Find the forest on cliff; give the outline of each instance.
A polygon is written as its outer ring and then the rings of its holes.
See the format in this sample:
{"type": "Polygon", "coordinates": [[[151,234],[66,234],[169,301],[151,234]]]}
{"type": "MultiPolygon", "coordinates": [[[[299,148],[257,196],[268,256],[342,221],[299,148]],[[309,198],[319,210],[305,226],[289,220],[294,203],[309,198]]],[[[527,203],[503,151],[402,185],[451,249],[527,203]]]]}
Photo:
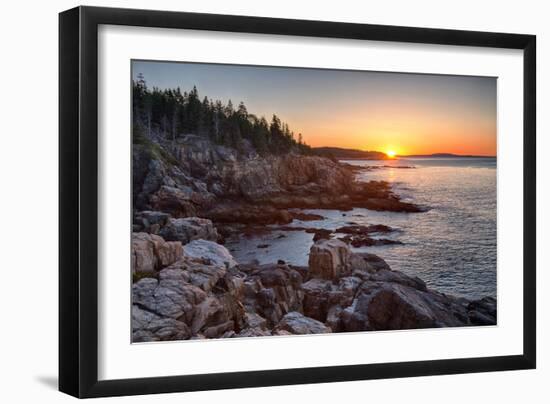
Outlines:
{"type": "Polygon", "coordinates": [[[277,115],[273,115],[269,123],[265,117],[259,117],[249,112],[242,101],[235,107],[230,99],[226,104],[219,100],[209,99],[206,95],[201,100],[197,88],[182,92],[180,88],[170,89],[149,88],[142,74],[133,81],[133,127],[134,143],[138,143],[145,137],[149,139],[155,134],[165,140],[176,141],[181,135],[192,134],[206,137],[217,144],[239,149],[247,142],[261,155],[272,154],[285,154],[291,152],[302,154],[311,154],[311,147],[305,144],[300,133],[296,135],[277,115]]]}

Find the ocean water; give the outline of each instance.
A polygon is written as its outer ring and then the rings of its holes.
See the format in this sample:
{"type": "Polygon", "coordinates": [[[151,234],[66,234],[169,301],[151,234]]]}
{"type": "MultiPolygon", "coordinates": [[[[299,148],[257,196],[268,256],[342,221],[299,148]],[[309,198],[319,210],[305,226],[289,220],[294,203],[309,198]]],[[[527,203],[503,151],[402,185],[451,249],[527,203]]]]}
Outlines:
{"type": "MultiPolygon", "coordinates": [[[[428,212],[413,213],[378,212],[360,208],[345,212],[334,210],[305,210],[323,216],[324,220],[310,221],[294,221],[290,226],[334,229],[347,224],[385,224],[398,230],[391,233],[377,236],[402,241],[401,245],[362,247],[353,250],[374,253],[385,259],[392,268],[423,279],[429,287],[438,291],[472,299],[488,296],[496,296],[496,158],[410,158],[380,161],[350,160],[346,163],[362,166],[377,166],[381,168],[358,173],[358,181],[383,180],[390,182],[394,191],[405,200],[428,207],[428,212]]],[[[242,263],[257,260],[261,263],[277,262],[278,258],[295,265],[307,265],[309,250],[312,244],[313,235],[304,231],[274,231],[248,237],[240,236],[228,239],[226,245],[238,261],[242,263]]]]}

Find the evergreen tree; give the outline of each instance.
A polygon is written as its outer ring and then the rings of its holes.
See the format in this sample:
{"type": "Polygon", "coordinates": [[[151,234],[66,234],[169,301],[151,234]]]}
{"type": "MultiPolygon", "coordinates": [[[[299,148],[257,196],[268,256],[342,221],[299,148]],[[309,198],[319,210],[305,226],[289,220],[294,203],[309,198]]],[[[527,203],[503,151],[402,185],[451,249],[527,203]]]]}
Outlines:
{"type": "Polygon", "coordinates": [[[205,96],[201,102],[196,85],[188,92],[181,92],[180,88],[161,90],[157,88],[149,88],[142,74],[138,74],[133,83],[133,104],[132,108],[134,129],[143,135],[152,138],[154,133],[166,140],[174,142],[181,136],[188,134],[193,134],[207,137],[216,143],[240,149],[245,143],[249,143],[259,154],[310,153],[312,149],[303,142],[303,137],[299,133],[297,142],[287,123],[282,122],[280,118],[274,114],[269,124],[264,117],[258,117],[250,113],[242,100],[235,109],[231,100],[225,104],[218,100],[212,100],[205,96]]]}

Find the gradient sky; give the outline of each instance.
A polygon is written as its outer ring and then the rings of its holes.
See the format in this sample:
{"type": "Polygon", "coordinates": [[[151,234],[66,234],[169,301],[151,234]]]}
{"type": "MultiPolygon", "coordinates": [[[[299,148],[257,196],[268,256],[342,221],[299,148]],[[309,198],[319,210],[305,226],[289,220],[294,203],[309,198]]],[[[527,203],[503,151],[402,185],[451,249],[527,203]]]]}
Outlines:
{"type": "Polygon", "coordinates": [[[425,154],[441,152],[481,155],[496,155],[496,78],[484,77],[434,75],[334,70],[163,62],[133,61],[133,77],[142,72],[149,87],[170,88],[180,87],[182,91],[187,91],[196,85],[201,98],[205,96],[225,102],[231,99],[235,107],[243,100],[249,112],[270,120],[274,112],[297,134],[301,132],[305,142],[313,146],[333,146],[386,152],[392,150],[399,154],[425,154]]]}

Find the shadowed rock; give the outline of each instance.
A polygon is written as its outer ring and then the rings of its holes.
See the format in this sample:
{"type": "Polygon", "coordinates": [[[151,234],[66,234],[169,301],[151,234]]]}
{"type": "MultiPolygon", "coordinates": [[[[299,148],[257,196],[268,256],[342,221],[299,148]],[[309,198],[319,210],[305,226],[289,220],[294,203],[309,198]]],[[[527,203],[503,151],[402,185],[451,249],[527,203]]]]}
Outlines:
{"type": "Polygon", "coordinates": [[[468,305],[468,315],[471,322],[476,325],[494,325],[496,317],[496,299],[489,297],[484,297],[484,298],[470,302],[468,305]]]}
{"type": "MultiPolygon", "coordinates": [[[[402,201],[392,192],[390,183],[382,181],[361,182],[356,180],[356,169],[324,157],[294,154],[259,156],[251,149],[242,146],[239,150],[214,144],[205,137],[188,135],[167,143],[160,137],[151,140],[150,150],[141,145],[134,145],[133,156],[133,198],[136,209],[143,211],[151,210],[165,212],[176,218],[198,216],[210,219],[216,223],[267,224],[286,224],[295,219],[304,220],[321,220],[318,215],[296,211],[296,209],[329,209],[350,210],[356,207],[401,212],[423,212],[424,208],[402,201]]],[[[140,227],[135,228],[155,233],[155,229],[140,227]]]]}
{"type": "Polygon", "coordinates": [[[290,332],[292,334],[309,334],[330,333],[332,330],[321,322],[305,316],[298,312],[290,312],[284,316],[274,330],[282,330],[290,332]]]}
{"type": "Polygon", "coordinates": [[[303,291],[299,288],[303,281],[301,274],[296,270],[284,264],[273,265],[262,265],[255,268],[248,272],[244,285],[244,298],[243,302],[246,308],[251,312],[257,313],[267,320],[269,325],[272,327],[287,313],[291,311],[302,311],[303,291]]]}
{"type": "Polygon", "coordinates": [[[170,217],[167,213],[155,211],[143,211],[137,213],[134,217],[134,226],[138,226],[139,231],[141,231],[149,233],[158,234],[160,229],[165,225],[170,217]]]}
{"type": "Polygon", "coordinates": [[[348,235],[343,237],[339,237],[338,239],[356,248],[372,246],[392,245],[397,244],[403,244],[401,241],[389,239],[381,238],[378,239],[372,238],[366,235],[348,235]]]}
{"type": "Polygon", "coordinates": [[[343,327],[345,331],[373,330],[393,330],[417,328],[444,327],[464,325],[464,308],[458,302],[454,302],[441,295],[421,291],[400,284],[390,283],[370,283],[366,282],[361,287],[360,291],[351,306],[345,309],[342,316],[343,327]]]}
{"type": "Polygon", "coordinates": [[[364,225],[351,224],[337,228],[334,232],[336,233],[340,233],[356,235],[367,235],[373,233],[386,233],[394,231],[394,229],[388,226],[379,224],[366,226],[364,225]]]}
{"type": "Polygon", "coordinates": [[[132,293],[134,305],[163,317],[167,317],[180,320],[189,324],[192,319],[199,304],[206,299],[206,293],[199,288],[186,282],[187,276],[183,271],[161,271],[163,278],[159,281],[152,278],[145,278],[133,284],[132,293]]]}
{"type": "Polygon", "coordinates": [[[194,240],[201,239],[213,241],[217,241],[219,236],[216,229],[213,225],[211,220],[197,217],[187,217],[185,218],[169,218],[159,233],[165,240],[175,241],[179,241],[183,244],[186,244],[194,240]]]}
{"type": "Polygon", "coordinates": [[[438,327],[449,327],[496,324],[496,300],[489,297],[473,301],[444,294],[429,289],[421,279],[392,270],[384,260],[374,254],[352,253],[347,245],[338,240],[319,240],[312,246],[308,268],[290,267],[283,262],[267,265],[250,264],[239,267],[224,247],[210,241],[196,240],[186,245],[184,254],[180,259],[158,272],[158,278],[144,278],[133,284],[133,338],[134,342],[180,339],[222,338],[379,330],[393,330],[438,327]],[[194,255],[186,254],[189,245],[194,255]],[[197,248],[197,244],[204,247],[205,242],[208,248],[197,248]]]}
{"type": "Polygon", "coordinates": [[[167,317],[162,317],[152,312],[140,309],[138,305],[133,305],[132,310],[132,333],[134,342],[143,342],[167,340],[178,340],[187,339],[191,336],[191,332],[186,323],[167,317]]]}
{"type": "Polygon", "coordinates": [[[197,212],[197,208],[196,203],[193,199],[191,193],[183,191],[174,187],[162,186],[157,192],[150,197],[150,202],[153,209],[168,212],[177,217],[183,217],[196,216],[197,212]]]}
{"type": "Polygon", "coordinates": [[[326,219],[323,216],[316,214],[301,212],[290,212],[291,215],[293,219],[297,220],[306,221],[314,221],[326,219]]]}

